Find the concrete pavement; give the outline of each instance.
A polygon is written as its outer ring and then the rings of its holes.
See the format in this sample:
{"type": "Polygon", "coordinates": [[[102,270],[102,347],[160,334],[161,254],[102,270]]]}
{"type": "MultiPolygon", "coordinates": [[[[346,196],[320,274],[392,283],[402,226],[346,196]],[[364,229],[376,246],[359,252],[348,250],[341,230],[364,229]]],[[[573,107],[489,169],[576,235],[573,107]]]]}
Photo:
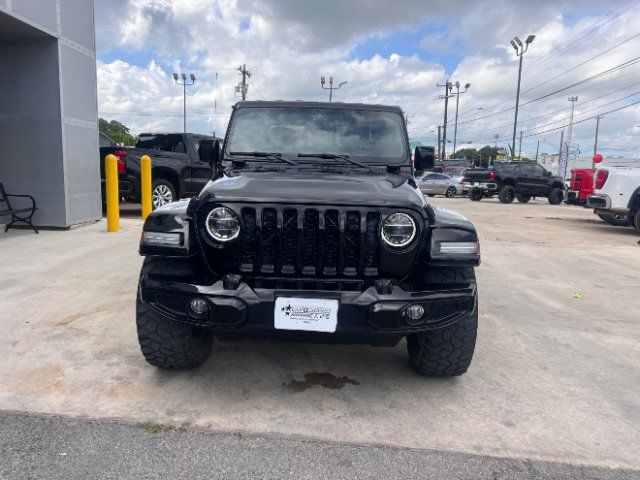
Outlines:
{"type": "Polygon", "coordinates": [[[22,230],[0,235],[0,348],[4,354],[0,369],[0,409],[196,426],[214,431],[373,444],[585,465],[640,468],[640,347],[638,277],[640,266],[640,237],[634,230],[608,226],[586,209],[533,201],[529,204],[500,205],[493,199],[475,203],[463,198],[435,198],[433,203],[460,211],[476,223],[481,237],[483,262],[477,273],[480,291],[480,326],[476,355],[468,374],[456,379],[423,379],[408,368],[404,342],[394,348],[284,343],[253,341],[237,344],[215,344],[210,361],[193,372],[163,372],[146,365],[139,352],[134,325],[134,295],[141,260],[136,253],[141,221],[125,217],[120,234],[106,234],[104,222],[66,232],[46,231],[37,236],[22,230]],[[293,388],[307,378],[310,389],[293,388]],[[315,372],[328,375],[304,377],[315,372]]]}
{"type": "Polygon", "coordinates": [[[16,413],[0,412],[0,449],[3,453],[0,463],[0,479],[16,480],[42,478],[50,480],[127,479],[159,479],[188,478],[192,480],[218,478],[228,480],[253,478],[268,479],[328,479],[337,480],[359,478],[458,480],[504,480],[546,479],[581,480],[590,479],[623,480],[638,479],[640,471],[620,470],[578,466],[556,463],[420,450],[276,438],[211,433],[201,429],[186,428],[174,429],[158,424],[128,424],[120,422],[36,416],[16,413]]]}

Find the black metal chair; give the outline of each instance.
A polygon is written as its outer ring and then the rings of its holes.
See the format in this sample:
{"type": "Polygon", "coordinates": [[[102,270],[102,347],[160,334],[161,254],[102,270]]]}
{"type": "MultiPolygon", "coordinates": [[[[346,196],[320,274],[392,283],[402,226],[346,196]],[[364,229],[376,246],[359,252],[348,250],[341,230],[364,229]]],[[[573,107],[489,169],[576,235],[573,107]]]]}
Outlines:
{"type": "Polygon", "coordinates": [[[37,234],[39,233],[38,228],[30,221],[37,210],[35,199],[29,195],[21,195],[7,194],[2,183],[0,183],[0,217],[11,215],[11,221],[5,227],[5,233],[16,223],[24,223],[30,226],[35,232],[37,234]],[[29,198],[32,204],[30,207],[18,208],[13,208],[9,200],[9,197],[29,198]],[[28,212],[28,215],[23,215],[28,212]]]}

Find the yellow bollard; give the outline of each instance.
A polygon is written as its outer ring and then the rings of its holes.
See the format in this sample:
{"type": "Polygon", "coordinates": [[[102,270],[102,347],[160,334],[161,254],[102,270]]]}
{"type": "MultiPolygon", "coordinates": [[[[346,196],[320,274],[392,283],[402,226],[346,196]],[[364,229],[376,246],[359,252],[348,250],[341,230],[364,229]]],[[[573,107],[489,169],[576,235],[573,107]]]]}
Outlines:
{"type": "Polygon", "coordinates": [[[105,157],[106,198],[107,210],[107,232],[118,232],[120,228],[119,215],[119,191],[118,168],[118,161],[116,155],[110,154],[105,157]]]}
{"type": "Polygon", "coordinates": [[[141,158],[141,195],[142,219],[145,220],[152,211],[152,179],[151,158],[147,155],[143,155],[141,158]]]}

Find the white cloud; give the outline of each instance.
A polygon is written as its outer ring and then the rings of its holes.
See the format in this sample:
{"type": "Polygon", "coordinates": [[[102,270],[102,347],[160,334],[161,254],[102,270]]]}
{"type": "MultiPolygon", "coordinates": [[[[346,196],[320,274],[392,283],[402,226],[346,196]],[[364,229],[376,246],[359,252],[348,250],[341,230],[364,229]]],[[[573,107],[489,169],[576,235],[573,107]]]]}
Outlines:
{"type": "MultiPolygon", "coordinates": [[[[320,89],[319,76],[331,76],[349,83],[334,95],[337,100],[399,104],[409,113],[411,134],[426,141],[434,141],[433,126],[442,123],[443,101],[432,100],[443,91],[435,85],[447,78],[444,66],[412,56],[393,55],[354,59],[351,54],[357,44],[385,36],[398,29],[415,30],[426,21],[437,21],[449,28],[425,35],[422,44],[426,53],[454,53],[463,58],[450,78],[472,83],[471,90],[460,98],[460,141],[492,142],[494,132],[500,133],[501,143],[511,136],[508,124],[514,120],[512,110],[467,124],[461,122],[514,106],[517,59],[507,41],[515,35],[537,34],[531,49],[525,54],[522,103],[637,56],[640,37],[587,64],[532,91],[526,91],[634,34],[640,19],[638,10],[629,10],[614,23],[609,15],[588,13],[598,3],[581,3],[567,16],[563,10],[569,2],[553,0],[542,5],[517,2],[429,2],[410,0],[398,4],[380,0],[303,2],[297,0],[265,1],[236,0],[120,0],[96,3],[97,46],[99,50],[125,50],[129,55],[150,54],[156,61],[140,67],[123,62],[99,63],[99,107],[106,117],[119,118],[136,130],[182,130],[182,90],[171,80],[171,71],[195,72],[197,83],[188,89],[189,130],[213,131],[213,105],[215,97],[215,72],[219,73],[217,133],[225,126],[231,107],[237,100],[233,90],[240,78],[234,68],[246,62],[254,74],[250,81],[249,98],[323,100],[328,94],[320,89]]],[[[579,95],[575,120],[595,114],[580,112],[638,90],[631,86],[640,69],[636,66],[521,108],[520,117],[523,130],[568,116],[567,95],[579,95]],[[582,104],[617,88],[621,93],[582,104]]],[[[601,124],[602,145],[640,145],[637,139],[638,108],[629,108],[604,119],[601,124]]],[[[574,139],[586,152],[593,138],[593,122],[586,122],[574,128],[574,139]]],[[[536,136],[524,140],[525,151],[535,149],[536,136]]],[[[453,134],[453,111],[450,107],[449,139],[453,134]]],[[[558,131],[542,137],[557,143],[558,131]]],[[[621,5],[615,14],[629,5],[621,5]]]]}

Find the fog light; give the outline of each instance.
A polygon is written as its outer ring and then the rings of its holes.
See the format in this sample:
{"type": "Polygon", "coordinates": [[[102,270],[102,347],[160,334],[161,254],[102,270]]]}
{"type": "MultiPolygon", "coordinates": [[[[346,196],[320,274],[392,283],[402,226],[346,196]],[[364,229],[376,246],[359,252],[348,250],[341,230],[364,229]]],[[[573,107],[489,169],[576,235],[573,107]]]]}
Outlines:
{"type": "Polygon", "coordinates": [[[190,303],[190,308],[194,314],[198,316],[202,316],[209,311],[209,306],[207,301],[201,298],[193,298],[190,303]]]}
{"type": "Polygon", "coordinates": [[[405,309],[404,313],[408,320],[415,321],[420,320],[423,316],[425,311],[423,306],[418,304],[414,304],[416,305],[412,305],[405,309]]]}

